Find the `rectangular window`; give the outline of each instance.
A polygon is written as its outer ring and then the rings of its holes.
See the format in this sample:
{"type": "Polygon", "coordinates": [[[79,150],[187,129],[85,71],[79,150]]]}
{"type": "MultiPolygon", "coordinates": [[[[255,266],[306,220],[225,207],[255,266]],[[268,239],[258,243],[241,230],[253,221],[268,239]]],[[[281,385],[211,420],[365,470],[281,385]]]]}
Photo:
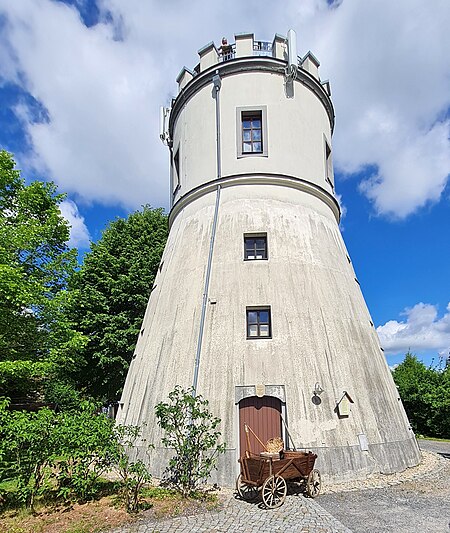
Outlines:
{"type": "Polygon", "coordinates": [[[174,195],[179,188],[180,186],[180,147],[178,147],[173,156],[172,165],[172,179],[173,193],[174,195]]]}
{"type": "Polygon", "coordinates": [[[267,234],[245,234],[244,237],[244,260],[265,260],[268,258],[267,247],[267,234]]]}
{"type": "Polygon", "coordinates": [[[246,312],[247,318],[247,339],[262,338],[271,338],[271,318],[270,307],[266,307],[264,308],[247,308],[246,312]]]}
{"type": "Polygon", "coordinates": [[[326,176],[325,178],[328,183],[330,183],[331,187],[334,188],[334,181],[332,159],[332,155],[331,148],[326,139],[325,140],[325,168],[326,176]]]}
{"type": "Polygon", "coordinates": [[[262,153],[263,140],[262,137],[262,115],[261,111],[242,112],[242,153],[262,153]]]}
{"type": "Polygon", "coordinates": [[[267,132],[267,127],[266,106],[260,106],[262,107],[252,108],[243,107],[237,108],[237,152],[238,158],[250,156],[268,156],[267,147],[268,143],[267,132]]]}

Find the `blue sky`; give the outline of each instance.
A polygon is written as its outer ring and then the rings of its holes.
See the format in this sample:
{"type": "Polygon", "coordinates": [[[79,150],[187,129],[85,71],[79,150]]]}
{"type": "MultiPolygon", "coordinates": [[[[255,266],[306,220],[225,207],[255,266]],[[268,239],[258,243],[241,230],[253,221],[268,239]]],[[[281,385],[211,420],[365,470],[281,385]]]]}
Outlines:
{"type": "Polygon", "coordinates": [[[218,44],[224,35],[232,42],[234,33],[253,31],[257,39],[272,40],[274,33],[286,34],[289,27],[296,29],[300,56],[311,50],[321,62],[321,79],[330,79],[337,120],[333,144],[337,192],[344,208],[342,231],[389,364],[399,363],[408,347],[427,363],[450,352],[450,188],[449,184],[450,163],[450,11],[448,0],[376,0],[361,1],[292,0],[264,5],[254,0],[220,3],[192,0],[187,11],[182,0],[161,3],[157,0],[65,0],[0,0],[0,146],[14,153],[19,166],[27,178],[53,179],[68,196],[62,212],[73,225],[72,242],[84,253],[91,240],[97,240],[108,221],[127,214],[145,203],[168,208],[168,154],[158,138],[158,110],[176,94],[175,78],[183,65],[192,68],[197,61],[196,51],[212,39],[218,44]]]}

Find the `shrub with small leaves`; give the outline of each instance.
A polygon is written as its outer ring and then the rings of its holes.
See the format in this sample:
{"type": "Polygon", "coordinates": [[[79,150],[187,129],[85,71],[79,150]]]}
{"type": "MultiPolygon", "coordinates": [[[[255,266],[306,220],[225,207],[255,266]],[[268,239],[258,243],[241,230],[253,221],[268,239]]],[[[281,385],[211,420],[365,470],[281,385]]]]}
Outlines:
{"type": "MultiPolygon", "coordinates": [[[[122,481],[121,493],[128,512],[135,512],[140,508],[142,487],[152,479],[144,460],[131,460],[138,440],[142,449],[141,428],[133,426],[115,426],[114,421],[98,411],[96,405],[90,402],[81,402],[79,410],[65,411],[57,413],[47,408],[43,408],[36,412],[16,411],[9,410],[9,399],[0,398],[0,482],[7,480],[15,485],[15,500],[32,509],[37,495],[55,496],[66,502],[91,500],[100,495],[102,485],[101,476],[113,467],[117,469],[122,481]]],[[[0,494],[0,507],[5,501],[6,496],[0,494]]]]}
{"type": "Polygon", "coordinates": [[[225,452],[225,444],[217,444],[221,434],[218,429],[220,419],[212,415],[208,408],[209,402],[201,396],[194,396],[193,390],[185,390],[178,386],[169,395],[169,403],[160,402],[156,407],[156,414],[159,424],[166,434],[162,441],[164,445],[175,450],[175,455],[170,459],[166,474],[167,480],[185,496],[188,496],[198,489],[201,484],[205,483],[216,466],[219,455],[225,452]]]}
{"type": "Polygon", "coordinates": [[[115,451],[114,421],[97,411],[95,404],[88,402],[82,402],[80,412],[70,411],[62,412],[58,418],[58,425],[55,429],[55,438],[58,444],[59,459],[55,462],[57,468],[55,475],[58,485],[58,495],[67,501],[72,498],[81,501],[86,501],[95,497],[98,491],[98,482],[100,477],[112,465],[115,451]]]}
{"type": "MultiPolygon", "coordinates": [[[[133,513],[139,510],[141,502],[141,492],[144,484],[149,483],[152,478],[147,466],[141,459],[131,460],[130,456],[134,449],[138,440],[145,442],[141,437],[142,431],[139,426],[116,426],[114,430],[116,445],[116,450],[114,456],[114,464],[121,479],[122,483],[122,495],[127,511],[133,513]]],[[[152,445],[147,445],[146,452],[152,447],[152,445]]]]}
{"type": "Polygon", "coordinates": [[[35,413],[29,413],[21,411],[8,411],[8,400],[2,399],[0,403],[0,479],[17,479],[18,499],[28,507],[33,509],[34,499],[43,487],[47,471],[52,462],[56,448],[56,443],[54,437],[54,430],[56,423],[56,414],[49,409],[45,408],[35,413]]]}

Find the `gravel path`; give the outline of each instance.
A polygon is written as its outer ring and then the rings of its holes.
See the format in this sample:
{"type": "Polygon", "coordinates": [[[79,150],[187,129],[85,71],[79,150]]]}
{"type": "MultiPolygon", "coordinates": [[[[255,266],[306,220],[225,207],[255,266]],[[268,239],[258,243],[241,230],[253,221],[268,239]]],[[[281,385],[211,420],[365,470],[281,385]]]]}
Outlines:
{"type": "Polygon", "coordinates": [[[422,450],[432,450],[434,454],[423,452],[425,462],[421,466],[403,473],[404,481],[400,483],[402,475],[386,476],[375,476],[375,480],[368,480],[366,484],[375,483],[375,487],[355,491],[342,489],[338,492],[324,494],[318,500],[319,504],[355,533],[450,533],[450,443],[442,443],[435,441],[421,441],[418,442],[422,450]]]}

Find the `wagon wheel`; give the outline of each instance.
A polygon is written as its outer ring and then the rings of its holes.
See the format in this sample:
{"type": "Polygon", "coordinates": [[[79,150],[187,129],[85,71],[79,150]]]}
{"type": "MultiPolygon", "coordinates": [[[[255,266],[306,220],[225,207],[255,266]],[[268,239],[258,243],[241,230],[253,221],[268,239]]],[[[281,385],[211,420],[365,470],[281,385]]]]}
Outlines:
{"type": "Polygon", "coordinates": [[[308,476],[306,483],[306,490],[309,497],[314,498],[319,495],[321,488],[321,478],[319,470],[313,469],[308,476]]]}
{"type": "Polygon", "coordinates": [[[269,508],[273,509],[281,506],[284,502],[286,498],[287,492],[287,486],[286,482],[284,478],[280,476],[271,476],[267,478],[262,487],[262,498],[265,505],[269,508]]]}
{"type": "Polygon", "coordinates": [[[236,489],[240,497],[244,500],[250,502],[254,502],[258,497],[258,488],[255,486],[247,484],[242,480],[242,474],[240,474],[236,481],[236,489]]]}

